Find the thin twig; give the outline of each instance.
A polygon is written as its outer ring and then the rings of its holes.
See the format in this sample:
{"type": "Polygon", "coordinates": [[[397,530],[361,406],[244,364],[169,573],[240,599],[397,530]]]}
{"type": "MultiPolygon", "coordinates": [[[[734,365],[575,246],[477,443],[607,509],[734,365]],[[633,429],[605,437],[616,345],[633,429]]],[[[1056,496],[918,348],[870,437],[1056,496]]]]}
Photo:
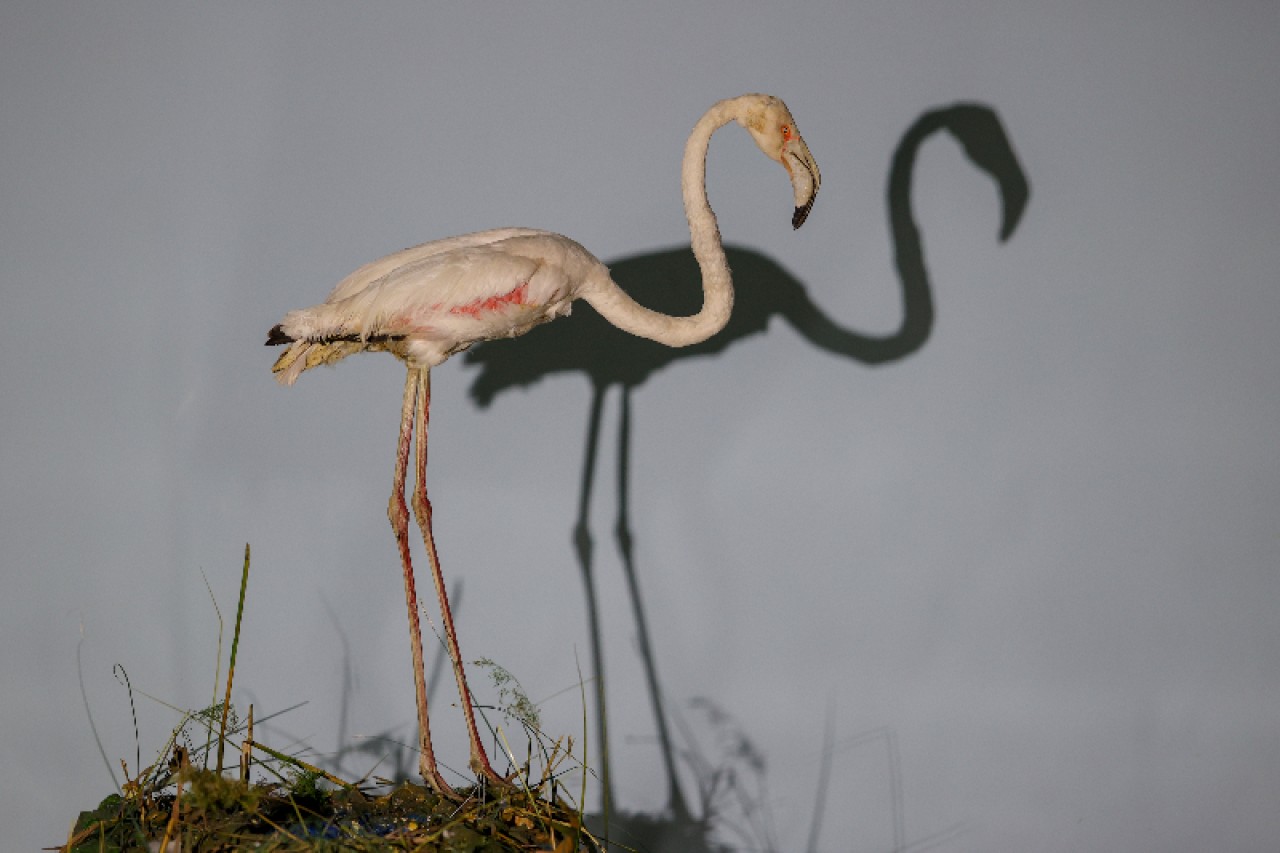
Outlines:
{"type": "Polygon", "coordinates": [[[136,713],[136,708],[133,695],[133,691],[129,677],[126,671],[122,665],[117,663],[113,668],[113,673],[118,681],[122,673],[124,678],[124,682],[127,689],[131,708],[131,712],[135,733],[136,763],[141,775],[140,742],[136,713]],[[115,674],[118,669],[119,674],[115,674]]]}
{"type": "Polygon", "coordinates": [[[85,640],[83,618],[80,625],[80,638],[77,644],[76,651],[77,675],[82,699],[93,737],[106,767],[111,777],[113,785],[118,793],[122,792],[121,787],[108,758],[97,729],[90,706],[84,682],[81,651],[85,640]]]}
{"type": "MultiPolygon", "coordinates": [[[[579,688],[582,711],[583,740],[582,749],[583,760],[581,793],[578,804],[578,812],[573,841],[573,849],[577,850],[580,843],[586,799],[588,772],[586,764],[589,755],[588,746],[588,721],[587,700],[580,662],[575,648],[574,653],[576,670],[578,675],[579,688]]],[[[609,838],[609,801],[605,798],[603,813],[603,838],[609,838]]]]}
{"type": "MultiPolygon", "coordinates": [[[[215,663],[215,670],[210,707],[215,707],[217,703],[217,696],[220,678],[221,655],[224,627],[224,623],[218,603],[203,569],[201,569],[201,574],[216,615],[219,626],[218,630],[215,663]]],[[[202,769],[207,769],[208,750],[206,748],[204,755],[202,769]]]]}

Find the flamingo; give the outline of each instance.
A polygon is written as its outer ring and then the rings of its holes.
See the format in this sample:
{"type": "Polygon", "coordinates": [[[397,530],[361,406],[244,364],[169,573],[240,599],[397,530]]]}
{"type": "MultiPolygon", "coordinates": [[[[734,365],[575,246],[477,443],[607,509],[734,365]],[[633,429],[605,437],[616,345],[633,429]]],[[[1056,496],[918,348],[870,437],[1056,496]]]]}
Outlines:
{"type": "MultiPolygon", "coordinates": [[[[903,314],[898,330],[885,335],[870,335],[842,327],[822,311],[795,277],[764,255],[742,247],[727,247],[727,256],[735,274],[736,308],[726,328],[699,345],[674,350],[621,334],[589,311],[578,312],[568,321],[539,331],[510,347],[482,345],[466,354],[466,363],[480,367],[469,394],[484,409],[504,390],[528,386],[552,374],[575,371],[585,374],[592,386],[573,545],[583,581],[594,666],[599,751],[605,803],[610,799],[607,725],[604,716],[604,679],[589,517],[605,396],[611,387],[619,387],[616,517],[613,530],[633,611],[637,642],[667,778],[669,811],[678,817],[689,815],[674,766],[672,746],[636,571],[628,496],[632,393],[652,375],[678,361],[719,354],[731,344],[765,331],[772,316],[781,317],[815,347],[860,364],[881,364],[903,358],[923,346],[932,329],[934,314],[928,271],[911,203],[911,185],[917,154],[925,142],[942,131],[954,137],[971,163],[995,181],[1002,207],[998,239],[1004,243],[1017,228],[1029,197],[1028,181],[997,113],[986,104],[963,102],[929,110],[912,123],[897,146],[891,162],[885,199],[903,298],[903,314]]],[[[619,260],[610,264],[612,275],[632,292],[669,311],[688,310],[689,292],[677,286],[698,274],[687,249],[672,249],[619,260]]]]}
{"type": "Polygon", "coordinates": [[[430,734],[417,600],[408,537],[408,510],[405,493],[411,443],[416,457],[412,505],[431,568],[449,653],[470,740],[469,768],[485,782],[501,785],[508,781],[491,766],[478,730],[433,534],[425,479],[431,368],[480,341],[514,337],[569,312],[572,301],[581,298],[618,329],[673,347],[694,345],[725,327],[733,307],[732,283],[717,224],[706,195],[706,155],[713,132],[736,120],[768,157],[782,165],[790,177],[794,197],[793,228],[800,228],[810,212],[820,185],[820,172],[786,105],[776,96],[749,94],[715,103],[695,124],[684,149],[681,183],[692,248],[702,273],[703,305],[694,315],[673,317],[641,306],[613,281],[606,266],[575,241],[557,233],[525,228],[502,228],[428,242],[365,264],[341,281],[322,304],[290,312],[268,334],[266,345],[289,345],[271,368],[280,384],[292,385],[303,371],[365,351],[388,351],[407,365],[389,516],[401,559],[409,621],[419,735],[419,770],[426,783],[444,797],[459,796],[443,777],[435,759],[430,734]]]}

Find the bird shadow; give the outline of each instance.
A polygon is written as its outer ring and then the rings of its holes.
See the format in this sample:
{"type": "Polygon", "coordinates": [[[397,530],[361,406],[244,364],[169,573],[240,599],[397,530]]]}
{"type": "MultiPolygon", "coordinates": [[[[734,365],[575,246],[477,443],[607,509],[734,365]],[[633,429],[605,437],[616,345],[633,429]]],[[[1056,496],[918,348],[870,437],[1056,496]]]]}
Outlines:
{"type": "MultiPolygon", "coordinates": [[[[341,645],[340,665],[341,681],[338,717],[338,729],[334,751],[325,755],[327,766],[345,779],[358,771],[364,778],[374,774],[395,784],[409,780],[418,768],[418,750],[407,742],[414,740],[412,732],[406,738],[396,725],[370,735],[355,735],[350,730],[350,713],[356,690],[355,666],[352,661],[351,645],[338,610],[325,596],[320,598],[333,633],[341,645]],[[347,763],[354,759],[358,766],[354,768],[347,763]]],[[[448,654],[445,644],[441,639],[432,657],[432,667],[426,682],[427,696],[433,701],[444,673],[448,654]]],[[[453,612],[461,614],[463,606],[463,579],[457,578],[450,584],[449,597],[453,612]]]]}
{"type": "MultiPolygon", "coordinates": [[[[772,317],[779,317],[814,348],[863,366],[898,362],[922,349],[935,322],[934,302],[922,237],[912,209],[912,184],[917,156],[923,144],[940,131],[951,135],[972,165],[994,180],[1001,202],[1000,242],[1014,234],[1030,197],[1029,183],[996,110],[981,103],[960,103],[924,112],[905,132],[892,155],[886,190],[886,205],[902,302],[902,319],[897,329],[885,334],[868,334],[843,326],[818,307],[805,283],[771,257],[741,244],[725,248],[735,287],[735,307],[725,329],[698,345],[675,349],[619,331],[583,302],[576,303],[573,314],[516,339],[478,345],[466,354],[465,363],[478,370],[468,392],[477,406],[487,409],[502,392],[529,387],[550,376],[570,372],[584,374],[591,386],[577,512],[571,533],[584,591],[596,695],[597,761],[605,813],[613,804],[600,611],[596,595],[595,550],[589,515],[605,397],[609,388],[619,388],[614,536],[621,561],[668,791],[666,829],[678,833],[701,824],[690,806],[677,772],[677,755],[649,633],[629,517],[631,398],[634,390],[677,361],[720,356],[732,344],[767,332],[772,317]]],[[[694,314],[701,306],[701,274],[691,250],[686,246],[619,258],[608,265],[615,281],[642,305],[672,315],[694,314]]]]}

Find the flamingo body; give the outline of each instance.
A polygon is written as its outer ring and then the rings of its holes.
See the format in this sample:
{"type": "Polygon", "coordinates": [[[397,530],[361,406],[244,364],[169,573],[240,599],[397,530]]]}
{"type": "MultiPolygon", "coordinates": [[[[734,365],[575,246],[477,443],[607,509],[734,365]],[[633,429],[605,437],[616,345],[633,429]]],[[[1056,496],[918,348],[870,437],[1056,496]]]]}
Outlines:
{"type": "Polygon", "coordinates": [[[570,313],[570,303],[595,282],[608,280],[608,269],[577,242],[556,233],[531,229],[504,228],[444,239],[402,250],[360,267],[340,282],[323,304],[289,312],[271,334],[274,339],[293,342],[272,367],[281,383],[291,385],[305,369],[331,363],[357,352],[387,350],[414,367],[430,368],[479,341],[517,336],[544,322],[570,313]]]}

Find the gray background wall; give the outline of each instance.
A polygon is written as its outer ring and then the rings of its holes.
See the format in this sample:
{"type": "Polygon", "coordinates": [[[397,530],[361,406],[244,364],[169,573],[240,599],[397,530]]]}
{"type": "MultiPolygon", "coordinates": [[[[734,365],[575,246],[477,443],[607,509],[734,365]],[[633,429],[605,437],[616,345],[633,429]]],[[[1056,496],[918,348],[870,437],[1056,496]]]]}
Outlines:
{"type": "MultiPolygon", "coordinates": [[[[0,601],[0,835],[7,850],[59,842],[73,816],[112,789],[82,702],[76,664],[108,759],[136,761],[128,695],[111,670],[123,664],[135,689],[188,709],[211,700],[219,630],[205,578],[229,628],[244,541],[255,549],[235,700],[265,713],[306,701],[267,729],[274,745],[330,754],[383,733],[411,742],[413,708],[397,560],[385,518],[402,371],[389,357],[365,356],[277,388],[262,337],[285,310],[317,302],[355,265],[418,241],[510,223],[564,231],[607,260],[685,244],[677,171],[686,131],[713,100],[755,90],[785,97],[823,170],[824,186],[808,225],[792,234],[787,183],[737,130],[716,136],[709,190],[727,240],[780,263],[823,310],[851,329],[892,334],[902,309],[885,212],[885,183],[894,146],[924,111],[964,99],[992,105],[1004,120],[1033,188],[1024,222],[1002,246],[994,186],[943,136],[921,150],[913,193],[938,311],[931,337],[906,357],[875,368],[822,352],[782,321],[714,357],[677,362],[633,394],[631,496],[640,580],[666,699],[713,765],[724,757],[697,698],[715,703],[765,759],[774,845],[793,850],[808,844],[823,755],[832,756],[818,850],[1266,850],[1280,838],[1276,660],[1280,649],[1278,394],[1280,18],[1273,3],[1075,3],[376,4],[5,3],[0,9],[0,551],[5,589],[0,601]]],[[[479,409],[466,394],[476,370],[455,359],[435,373],[431,481],[445,571],[463,584],[459,618],[465,655],[494,658],[519,677],[553,733],[581,733],[577,667],[589,661],[581,585],[571,545],[590,391],[582,375],[555,376],[479,409]]],[[[666,798],[624,581],[611,541],[618,399],[608,398],[594,510],[619,806],[656,811],[666,798]]],[[[445,684],[436,692],[443,757],[463,767],[465,738],[445,684]]],[[[179,717],[137,696],[144,764],[179,717]]],[[[376,759],[345,754],[342,769],[360,776],[376,759]]]]}

